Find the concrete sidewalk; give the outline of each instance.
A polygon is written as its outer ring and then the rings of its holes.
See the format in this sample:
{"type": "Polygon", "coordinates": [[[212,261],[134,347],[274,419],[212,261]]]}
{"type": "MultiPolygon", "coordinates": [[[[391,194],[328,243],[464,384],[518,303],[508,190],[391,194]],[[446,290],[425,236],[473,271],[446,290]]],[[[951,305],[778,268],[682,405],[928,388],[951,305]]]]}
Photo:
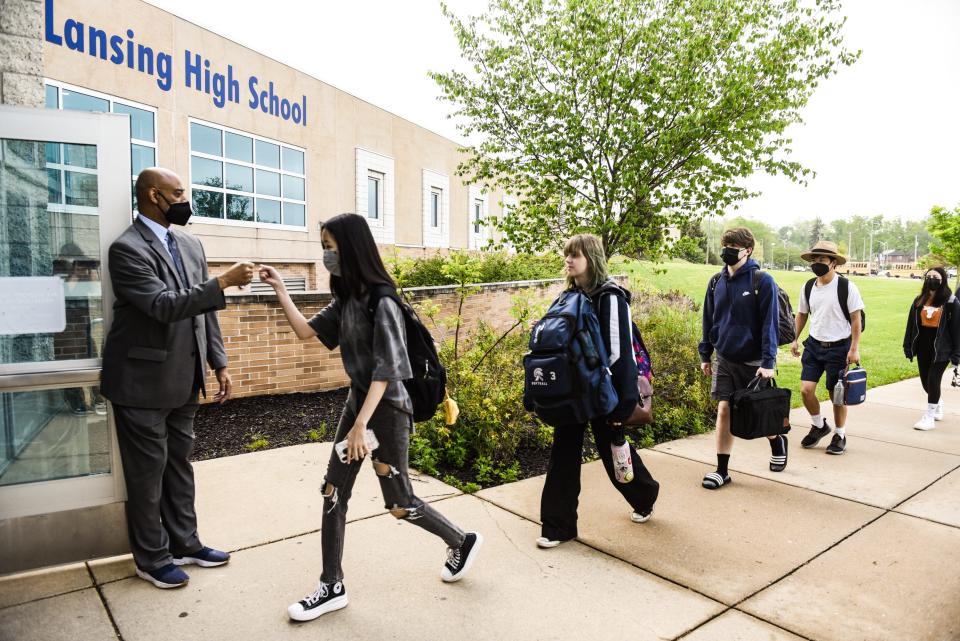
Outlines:
{"type": "Polygon", "coordinates": [[[601,639],[721,641],[732,640],[960,640],[960,390],[944,387],[948,416],[930,433],[910,429],[924,404],[917,380],[870,390],[868,403],[850,410],[847,453],[839,458],[798,447],[808,425],[804,411],[795,412],[788,469],[779,475],[767,471],[768,445],[738,440],[731,461],[732,486],[713,492],[700,488],[700,478],[715,465],[713,434],[665,443],[643,453],[644,461],[661,484],[661,495],[651,522],[632,524],[628,507],[609,483],[599,462],[583,466],[579,540],[545,552],[535,547],[542,476],[468,495],[426,476],[414,482],[417,493],[465,528],[482,531],[487,540],[476,566],[464,581],[450,586],[439,581],[445,546],[431,536],[384,513],[374,472],[365,467],[352,498],[344,563],[351,607],[302,625],[288,622],[285,607],[312,589],[320,570],[320,485],[330,444],[300,446],[197,463],[200,526],[205,542],[234,551],[230,565],[215,569],[187,568],[192,578],[187,588],[162,592],[135,577],[129,556],[0,578],[0,640],[274,640],[306,638],[369,639],[601,639]]]}

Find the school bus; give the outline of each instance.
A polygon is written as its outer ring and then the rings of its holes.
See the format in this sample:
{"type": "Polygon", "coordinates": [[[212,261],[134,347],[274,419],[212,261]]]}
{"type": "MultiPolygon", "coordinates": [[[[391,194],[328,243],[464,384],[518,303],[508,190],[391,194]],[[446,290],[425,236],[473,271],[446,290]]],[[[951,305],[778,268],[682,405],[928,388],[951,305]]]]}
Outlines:
{"type": "Polygon", "coordinates": [[[895,263],[890,266],[890,270],[885,274],[889,277],[902,278],[921,279],[926,270],[920,268],[914,263],[895,263]]]}
{"type": "Polygon", "coordinates": [[[876,268],[874,262],[848,262],[843,265],[839,266],[836,271],[839,273],[847,275],[857,275],[862,276],[874,274],[876,273],[876,268]]]}

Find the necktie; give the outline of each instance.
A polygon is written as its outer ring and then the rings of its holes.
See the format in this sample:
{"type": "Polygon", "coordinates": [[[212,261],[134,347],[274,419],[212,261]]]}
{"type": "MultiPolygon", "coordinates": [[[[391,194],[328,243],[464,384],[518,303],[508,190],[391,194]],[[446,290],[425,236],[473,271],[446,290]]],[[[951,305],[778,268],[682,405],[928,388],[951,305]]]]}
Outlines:
{"type": "Polygon", "coordinates": [[[184,286],[189,286],[181,256],[176,239],[172,233],[168,233],[167,238],[167,243],[169,252],[178,271],[184,286]]]}

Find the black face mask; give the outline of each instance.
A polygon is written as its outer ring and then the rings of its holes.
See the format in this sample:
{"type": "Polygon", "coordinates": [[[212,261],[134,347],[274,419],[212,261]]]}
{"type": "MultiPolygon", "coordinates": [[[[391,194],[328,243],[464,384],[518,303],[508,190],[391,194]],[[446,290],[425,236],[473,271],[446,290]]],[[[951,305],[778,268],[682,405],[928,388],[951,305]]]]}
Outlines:
{"type": "Polygon", "coordinates": [[[729,266],[733,266],[740,262],[740,258],[739,255],[741,250],[736,248],[724,247],[721,252],[720,256],[722,261],[729,266]]]}
{"type": "Polygon", "coordinates": [[[170,203],[162,193],[158,189],[157,193],[168,205],[168,210],[163,213],[169,223],[182,226],[186,225],[192,214],[192,207],[190,201],[182,202],[170,203]]]}
{"type": "Polygon", "coordinates": [[[829,265],[821,263],[814,263],[811,265],[811,269],[816,276],[821,277],[827,274],[830,268],[829,265]]]}
{"type": "Polygon", "coordinates": [[[931,278],[929,277],[925,279],[925,285],[926,289],[931,291],[935,291],[939,289],[941,285],[941,280],[936,278],[931,278]]]}

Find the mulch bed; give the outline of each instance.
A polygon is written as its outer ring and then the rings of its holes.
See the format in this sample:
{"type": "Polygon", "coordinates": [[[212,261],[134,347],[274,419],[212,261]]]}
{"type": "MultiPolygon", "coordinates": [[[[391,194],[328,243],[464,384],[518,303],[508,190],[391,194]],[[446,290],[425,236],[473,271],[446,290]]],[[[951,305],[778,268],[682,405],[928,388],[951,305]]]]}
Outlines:
{"type": "Polygon", "coordinates": [[[260,438],[265,440],[258,449],[268,449],[314,442],[333,441],[340,415],[347,398],[348,387],[336,390],[311,393],[299,393],[248,397],[230,400],[223,404],[205,404],[200,406],[194,424],[196,438],[192,460],[196,461],[251,452],[247,446],[260,438]],[[311,438],[310,430],[316,430],[318,438],[311,438]]]}

